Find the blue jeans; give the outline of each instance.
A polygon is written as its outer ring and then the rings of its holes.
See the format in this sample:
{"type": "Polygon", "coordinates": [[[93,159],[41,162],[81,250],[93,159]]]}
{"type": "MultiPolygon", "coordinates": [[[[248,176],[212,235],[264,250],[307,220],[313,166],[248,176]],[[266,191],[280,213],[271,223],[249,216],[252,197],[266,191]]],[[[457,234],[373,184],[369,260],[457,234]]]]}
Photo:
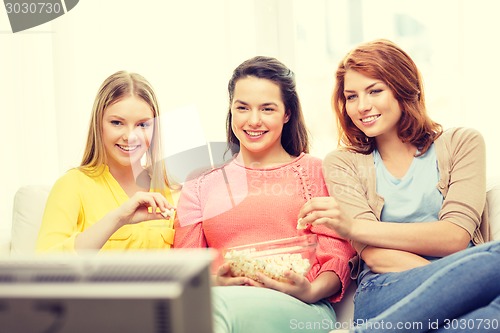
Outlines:
{"type": "Polygon", "coordinates": [[[437,260],[425,266],[402,272],[381,274],[375,274],[364,279],[357,289],[354,300],[355,304],[354,319],[356,326],[353,332],[498,332],[500,328],[500,242],[496,241],[469,248],[437,260]]]}
{"type": "Polygon", "coordinates": [[[214,329],[214,333],[263,333],[306,332],[328,332],[335,327],[336,317],[333,309],[329,302],[323,301],[312,304],[308,304],[284,293],[270,289],[247,286],[219,286],[212,288],[212,298],[214,329]]]}

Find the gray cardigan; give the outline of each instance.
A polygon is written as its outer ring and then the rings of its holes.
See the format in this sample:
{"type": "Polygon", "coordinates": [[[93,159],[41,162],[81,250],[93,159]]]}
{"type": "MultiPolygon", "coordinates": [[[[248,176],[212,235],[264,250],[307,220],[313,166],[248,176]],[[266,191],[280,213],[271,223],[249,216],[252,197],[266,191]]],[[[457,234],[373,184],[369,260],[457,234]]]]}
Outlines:
{"type": "MultiPolygon", "coordinates": [[[[490,240],[489,228],[486,203],[486,164],[484,139],[478,131],[468,128],[454,128],[446,131],[434,142],[436,151],[440,179],[436,186],[445,198],[439,214],[439,220],[446,220],[459,226],[468,231],[474,244],[480,244],[490,240]]],[[[376,191],[376,177],[373,154],[363,154],[354,152],[341,148],[328,154],[323,161],[323,170],[325,179],[330,195],[336,199],[344,210],[353,218],[380,221],[381,212],[385,201],[376,191]]]]}

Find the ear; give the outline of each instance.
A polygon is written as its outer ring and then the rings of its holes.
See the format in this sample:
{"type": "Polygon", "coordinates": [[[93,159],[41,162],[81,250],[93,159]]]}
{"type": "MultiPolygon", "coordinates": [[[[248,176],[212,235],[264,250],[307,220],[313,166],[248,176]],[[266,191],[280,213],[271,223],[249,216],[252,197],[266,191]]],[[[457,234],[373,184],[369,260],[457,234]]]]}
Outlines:
{"type": "Polygon", "coordinates": [[[284,124],[288,123],[288,122],[290,118],[290,112],[288,111],[285,112],[284,122],[283,122],[284,124]]]}

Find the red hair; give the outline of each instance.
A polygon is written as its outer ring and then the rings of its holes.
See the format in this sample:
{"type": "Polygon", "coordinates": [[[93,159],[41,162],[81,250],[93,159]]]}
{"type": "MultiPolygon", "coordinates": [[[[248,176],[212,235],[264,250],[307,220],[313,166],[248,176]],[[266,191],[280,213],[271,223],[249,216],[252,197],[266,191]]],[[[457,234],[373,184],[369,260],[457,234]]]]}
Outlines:
{"type": "Polygon", "coordinates": [[[408,142],[416,146],[422,154],[426,152],[435,139],[441,135],[442,131],[441,125],[433,121],[428,115],[426,110],[422,79],[419,70],[409,55],[391,41],[385,40],[376,40],[358,46],[346,55],[339,65],[336,74],[336,82],[332,99],[332,105],[337,118],[339,137],[339,145],[344,144],[348,149],[365,154],[371,153],[376,146],[375,139],[367,136],[353,124],[346,111],[346,99],[344,93],[345,74],[349,70],[355,71],[365,76],[382,81],[391,89],[402,111],[402,115],[398,125],[398,135],[403,142],[408,142]]]}

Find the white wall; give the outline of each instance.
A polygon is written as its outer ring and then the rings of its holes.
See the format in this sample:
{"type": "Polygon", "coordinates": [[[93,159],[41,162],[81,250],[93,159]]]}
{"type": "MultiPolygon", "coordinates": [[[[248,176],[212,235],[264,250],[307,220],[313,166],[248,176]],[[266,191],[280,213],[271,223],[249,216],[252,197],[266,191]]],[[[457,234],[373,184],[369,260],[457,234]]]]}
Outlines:
{"type": "Polygon", "coordinates": [[[500,2],[486,1],[487,6],[481,6],[481,0],[477,3],[473,1],[464,1],[464,13],[463,17],[465,25],[461,32],[463,33],[463,64],[462,73],[464,80],[455,93],[461,98],[463,114],[460,118],[461,123],[479,129],[484,135],[487,145],[487,152],[488,172],[491,183],[500,183],[500,174],[498,170],[500,163],[500,155],[498,146],[500,142],[500,74],[498,36],[500,29],[500,21],[497,15],[500,11],[500,2]]]}
{"type": "Polygon", "coordinates": [[[0,241],[10,234],[11,213],[14,193],[20,186],[28,184],[51,184],[65,171],[79,164],[83,153],[93,99],[102,81],[113,72],[124,69],[137,72],[145,76],[155,88],[164,115],[188,108],[198,110],[196,122],[204,124],[203,133],[191,130],[190,119],[185,118],[181,124],[177,123],[165,131],[175,131],[177,138],[168,144],[178,146],[189,140],[202,138],[211,141],[224,141],[227,106],[227,82],[233,69],[244,60],[258,54],[264,54],[291,61],[292,53],[283,53],[280,44],[291,40],[280,33],[290,20],[282,19],[282,24],[277,25],[275,17],[292,10],[285,0],[246,0],[242,1],[220,0],[205,1],[201,0],[176,1],[150,0],[127,2],[120,0],[87,0],[79,2],[73,10],[53,21],[27,31],[11,34],[7,14],[0,7],[0,74],[0,106],[5,123],[0,135],[5,148],[1,175],[0,210],[0,241]]]}
{"type": "MultiPolygon", "coordinates": [[[[0,134],[3,150],[0,195],[0,241],[7,238],[10,230],[12,200],[17,187],[27,184],[50,184],[66,170],[79,164],[83,151],[91,108],[96,91],[104,78],[118,70],[125,69],[143,74],[155,86],[163,113],[169,113],[192,105],[196,110],[204,132],[191,131],[188,120],[167,130],[182,129],[176,140],[189,140],[201,137],[214,141],[225,140],[225,118],[227,110],[227,82],[233,69],[242,61],[257,54],[275,56],[296,71],[305,117],[313,138],[312,153],[320,157],[335,148],[336,138],[330,99],[335,66],[349,46],[347,16],[348,0],[325,0],[312,2],[304,0],[190,0],[184,1],[162,0],[125,1],[121,0],[81,0],[73,10],[54,21],[24,32],[12,34],[6,14],[0,7],[0,107],[3,124],[0,134]],[[330,10],[335,19],[319,20],[319,14],[330,10]],[[298,21],[307,22],[310,30],[304,32],[298,21]],[[325,57],[333,46],[335,53],[333,57],[325,57]]],[[[500,23],[496,16],[500,8],[500,1],[490,0],[434,1],[364,1],[363,26],[364,38],[394,37],[388,25],[388,10],[410,11],[425,22],[430,29],[429,40],[434,49],[432,66],[422,64],[431,113],[447,127],[460,125],[476,127],[484,133],[488,146],[489,174],[500,163],[495,146],[499,136],[497,128],[500,110],[498,99],[500,68],[497,64],[496,43],[500,23]]],[[[395,39],[403,46],[408,41],[395,39]]],[[[173,140],[168,145],[180,145],[173,140]]]]}
{"type": "MultiPolygon", "coordinates": [[[[20,185],[46,183],[51,182],[60,174],[56,166],[59,158],[57,147],[56,121],[54,80],[52,44],[52,35],[37,28],[32,33],[16,35],[9,33],[0,33],[0,115],[2,122],[0,133],[0,139],[2,150],[0,180],[0,252],[7,246],[10,233],[10,226],[13,198],[15,192],[20,185]]],[[[0,28],[2,32],[11,30],[5,13],[0,9],[0,28]]]]}

